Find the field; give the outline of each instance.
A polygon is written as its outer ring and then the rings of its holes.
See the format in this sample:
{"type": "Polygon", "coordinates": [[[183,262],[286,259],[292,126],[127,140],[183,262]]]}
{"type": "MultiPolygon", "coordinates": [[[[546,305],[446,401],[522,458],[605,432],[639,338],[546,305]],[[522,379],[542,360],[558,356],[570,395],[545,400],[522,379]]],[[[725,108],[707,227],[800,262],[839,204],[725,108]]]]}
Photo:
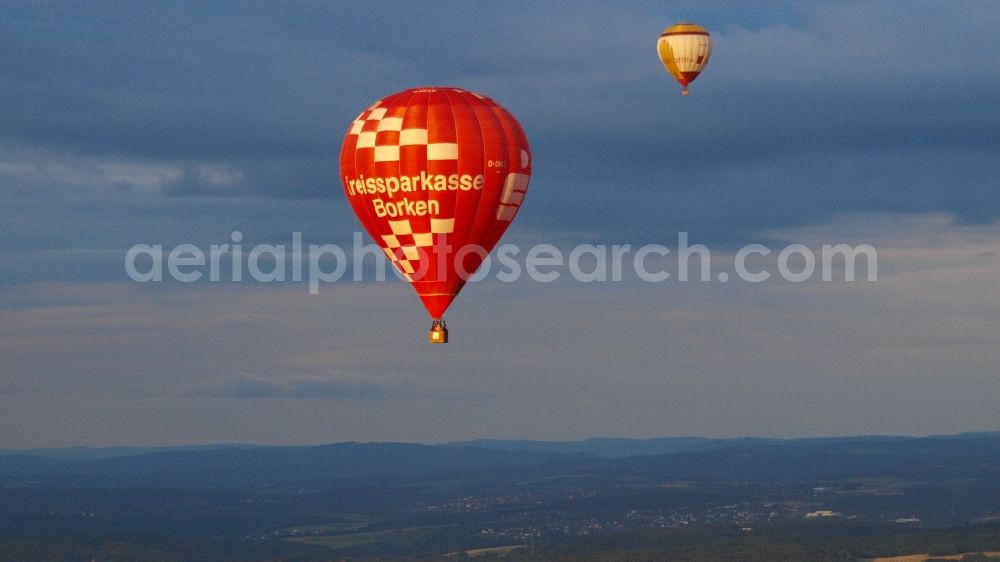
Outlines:
{"type": "Polygon", "coordinates": [[[1000,551],[993,551],[989,552],[969,552],[951,555],[933,556],[927,553],[901,556],[885,557],[871,559],[867,562],[923,562],[928,559],[941,560],[961,560],[964,556],[981,555],[991,558],[1000,558],[1000,551]]]}
{"type": "Polygon", "coordinates": [[[342,549],[376,544],[391,547],[407,547],[417,542],[428,538],[433,532],[448,528],[448,524],[438,526],[415,527],[372,532],[368,532],[302,537],[288,539],[292,542],[335,549],[342,549]]]}

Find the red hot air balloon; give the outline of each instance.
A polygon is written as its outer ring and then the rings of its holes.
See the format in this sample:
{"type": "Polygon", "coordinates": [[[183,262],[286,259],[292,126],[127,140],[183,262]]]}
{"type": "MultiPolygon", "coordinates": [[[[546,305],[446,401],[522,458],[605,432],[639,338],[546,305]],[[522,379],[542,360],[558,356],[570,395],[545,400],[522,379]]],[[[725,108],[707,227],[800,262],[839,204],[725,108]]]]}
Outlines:
{"type": "Polygon", "coordinates": [[[340,172],[347,198],[362,225],[415,289],[433,321],[429,339],[432,343],[445,343],[448,338],[442,315],[511,223],[526,192],[531,171],[531,155],[526,136],[514,116],[491,99],[477,93],[450,87],[421,87],[393,94],[368,107],[353,121],[343,143],[340,158],[340,172]]]}

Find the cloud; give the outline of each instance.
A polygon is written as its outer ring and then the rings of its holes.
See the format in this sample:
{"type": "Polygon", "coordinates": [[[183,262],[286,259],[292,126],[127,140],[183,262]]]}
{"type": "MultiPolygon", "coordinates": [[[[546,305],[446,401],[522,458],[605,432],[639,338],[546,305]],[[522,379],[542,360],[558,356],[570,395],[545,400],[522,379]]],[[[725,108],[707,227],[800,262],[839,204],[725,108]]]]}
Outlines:
{"type": "Polygon", "coordinates": [[[700,241],[733,246],[760,239],[760,233],[818,223],[856,213],[918,214],[947,213],[964,225],[991,224],[1000,213],[1000,192],[995,167],[1000,116],[993,108],[1000,93],[1000,60],[994,47],[1000,19],[996,2],[969,2],[956,7],[930,3],[833,1],[806,5],[680,2],[665,8],[659,1],[610,6],[594,1],[566,5],[517,2],[488,7],[457,5],[425,10],[403,2],[303,4],[278,8],[265,3],[161,3],[54,9],[41,3],[5,6],[0,31],[7,42],[0,59],[0,192],[5,218],[0,224],[0,285],[57,280],[107,281],[121,278],[120,259],[64,260],[65,252],[123,252],[135,243],[215,243],[240,229],[250,242],[281,242],[294,230],[324,241],[345,242],[359,226],[342,196],[336,158],[343,132],[356,112],[384,94],[420,83],[449,83],[488,92],[518,115],[534,146],[535,173],[526,203],[509,236],[538,241],[667,242],[683,229],[700,241]],[[717,46],[710,66],[689,97],[682,99],[652,52],[653,39],[667,22],[694,19],[710,27],[717,46]]]}
{"type": "Polygon", "coordinates": [[[209,386],[203,386],[197,391],[198,395],[207,397],[244,399],[249,398],[303,398],[307,399],[334,398],[349,400],[370,400],[454,395],[454,391],[442,385],[422,382],[410,375],[396,373],[368,374],[349,372],[333,372],[325,375],[266,377],[250,374],[244,374],[226,379],[209,386]]]}
{"type": "MultiPolygon", "coordinates": [[[[580,284],[564,279],[551,284],[486,282],[467,286],[448,314],[452,340],[444,349],[425,344],[427,320],[411,289],[403,284],[334,284],[316,296],[295,285],[224,284],[203,286],[68,283],[30,284],[5,291],[0,316],[0,352],[5,360],[0,413],[8,446],[35,443],[173,443],[214,441],[319,442],[347,439],[444,440],[477,437],[577,438],[596,435],[823,435],[878,432],[915,434],[985,429],[1000,423],[995,406],[998,335],[1000,262],[995,253],[1000,225],[954,227],[946,216],[868,215],[772,234],[808,244],[868,242],[879,249],[879,282],[726,284],[693,282],[580,284]]],[[[724,268],[731,255],[712,247],[713,265],[724,268]]]]}
{"type": "Polygon", "coordinates": [[[1000,124],[999,4],[830,1],[811,4],[641,1],[618,7],[596,2],[413,5],[409,3],[157,3],[90,6],[4,5],[0,16],[0,283],[1,425],[17,443],[169,442],[261,440],[412,439],[494,436],[583,437],[595,434],[941,432],[995,426],[996,364],[996,248],[1000,193],[996,171],[1000,124]],[[246,245],[287,242],[299,230],[307,242],[348,244],[358,226],[340,191],[336,154],[350,119],[377,98],[416,84],[451,84],[488,93],[518,115],[533,145],[535,173],[525,205],[507,239],[522,242],[668,243],[683,229],[722,257],[738,244],[771,240],[877,243],[883,280],[876,284],[598,286],[483,283],[468,287],[451,311],[453,338],[446,355],[426,349],[423,310],[403,284],[333,286],[312,298],[299,286],[124,283],[124,251],[134,244],[223,244],[239,229],[246,245]],[[656,59],[653,44],[662,27],[682,18],[708,25],[717,44],[709,69],[683,99],[656,59]]]}
{"type": "Polygon", "coordinates": [[[375,377],[352,374],[343,374],[324,377],[314,377],[270,378],[248,375],[226,381],[204,392],[205,396],[232,398],[322,398],[373,399],[384,398],[390,395],[389,389],[375,377]]]}
{"type": "MultiPolygon", "coordinates": [[[[802,224],[818,218],[779,201],[808,190],[819,213],[873,210],[871,203],[837,195],[840,184],[801,184],[796,177],[756,179],[743,174],[758,167],[793,168],[804,160],[819,177],[843,164],[825,161],[832,156],[853,167],[853,190],[878,190],[888,207],[911,199],[905,185],[871,186],[868,180],[918,161],[900,151],[942,152],[945,158],[980,161],[996,148],[999,119],[991,104],[1000,91],[1000,67],[993,49],[998,7],[991,3],[964,3],[961,9],[931,4],[830,2],[792,9],[773,3],[750,13],[735,4],[678,6],[671,15],[655,2],[618,7],[582,2],[570,12],[557,5],[451,6],[433,11],[391,2],[375,8],[345,4],[300,5],[296,10],[222,3],[190,4],[113,5],[83,14],[31,5],[13,9],[2,31],[11,44],[2,56],[6,75],[0,124],[8,141],[81,155],[175,162],[204,161],[240,176],[236,192],[278,197],[339,197],[335,157],[344,128],[357,110],[390,92],[420,83],[451,83],[487,91],[519,115],[536,148],[535,206],[544,212],[523,219],[539,227],[576,220],[581,211],[601,223],[599,200],[611,189],[625,189],[622,208],[647,220],[663,213],[642,210],[637,202],[663,195],[679,213],[665,218],[676,228],[686,215],[719,220],[718,231],[747,232],[763,205],[745,205],[746,212],[722,221],[711,193],[758,193],[778,219],[802,224]],[[677,17],[702,18],[714,33],[717,46],[708,72],[696,85],[698,95],[682,101],[653,55],[651,42],[664,24],[677,17]],[[556,208],[571,192],[578,203],[570,213],[556,208]],[[710,193],[703,204],[685,197],[690,189],[710,193]],[[946,81],[935,68],[948,68],[946,81]]],[[[931,197],[919,212],[942,210],[975,217],[997,208],[990,176],[973,166],[967,195],[949,206],[944,197],[931,197]]],[[[181,196],[212,195],[211,182],[192,182],[196,172],[170,193],[181,196]]],[[[936,194],[949,192],[949,175],[942,171],[927,174],[936,194]]],[[[611,216],[607,233],[623,227],[611,216]]]]}

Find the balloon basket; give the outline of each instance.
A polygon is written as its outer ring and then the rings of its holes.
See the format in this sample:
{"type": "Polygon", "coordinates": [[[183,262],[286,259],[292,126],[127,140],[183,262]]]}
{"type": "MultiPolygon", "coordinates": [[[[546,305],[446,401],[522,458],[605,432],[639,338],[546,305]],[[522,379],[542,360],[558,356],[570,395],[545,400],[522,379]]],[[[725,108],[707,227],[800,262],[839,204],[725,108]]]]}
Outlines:
{"type": "Polygon", "coordinates": [[[428,334],[428,342],[432,344],[442,344],[448,342],[448,331],[445,322],[442,320],[434,320],[428,334]]]}

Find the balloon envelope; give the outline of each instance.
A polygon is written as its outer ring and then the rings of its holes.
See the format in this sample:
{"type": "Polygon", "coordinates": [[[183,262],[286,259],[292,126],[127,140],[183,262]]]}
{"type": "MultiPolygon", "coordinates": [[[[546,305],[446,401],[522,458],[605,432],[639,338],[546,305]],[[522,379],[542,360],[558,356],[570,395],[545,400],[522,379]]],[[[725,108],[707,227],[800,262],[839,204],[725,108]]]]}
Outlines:
{"type": "Polygon", "coordinates": [[[526,137],[515,117],[491,99],[478,93],[450,87],[420,87],[393,94],[369,106],[353,121],[343,143],[340,158],[340,172],[346,195],[359,221],[418,294],[431,317],[439,320],[462,287],[500,238],[517,213],[527,189],[531,170],[531,154],[526,137]]]}
{"type": "Polygon", "coordinates": [[[698,25],[690,23],[679,23],[664,30],[657,43],[657,50],[661,61],[667,70],[681,85],[683,94],[688,95],[688,85],[697,78],[707,64],[712,53],[712,44],[710,36],[706,29],[698,25]]]}

